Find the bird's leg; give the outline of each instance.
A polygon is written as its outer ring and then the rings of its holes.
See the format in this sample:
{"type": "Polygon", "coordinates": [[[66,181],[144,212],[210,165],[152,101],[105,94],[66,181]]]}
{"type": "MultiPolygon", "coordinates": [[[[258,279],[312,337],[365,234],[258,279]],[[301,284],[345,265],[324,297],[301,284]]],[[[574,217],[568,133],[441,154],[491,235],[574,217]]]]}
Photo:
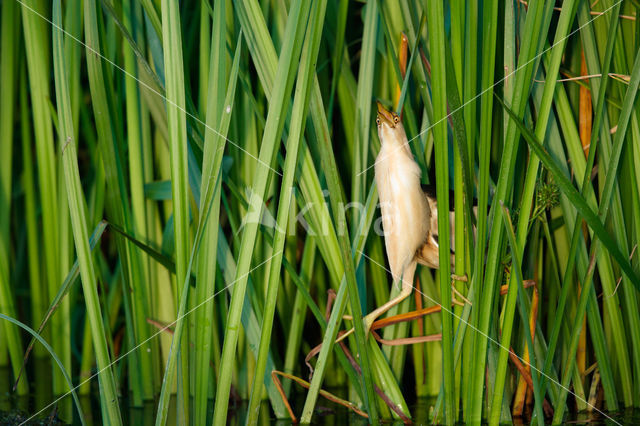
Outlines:
{"type": "MultiPolygon", "coordinates": [[[[455,287],[454,281],[464,282],[468,282],[468,279],[466,275],[458,275],[452,272],[450,275],[451,280],[452,294],[452,299],[453,303],[464,307],[464,303],[471,305],[471,302],[460,293],[455,287]],[[456,299],[455,295],[458,295],[465,302],[463,303],[456,299]]],[[[451,261],[452,269],[455,262],[453,253],[451,256],[451,261]]]]}
{"type": "Polygon", "coordinates": [[[467,282],[467,278],[466,275],[460,276],[451,273],[451,277],[452,281],[451,283],[452,293],[452,303],[463,307],[465,303],[471,305],[473,305],[460,291],[456,289],[454,281],[460,281],[467,282]],[[457,294],[462,300],[462,302],[455,298],[457,294]]]}
{"type": "MultiPolygon", "coordinates": [[[[368,314],[363,318],[365,330],[365,336],[367,336],[372,325],[377,318],[404,300],[411,294],[413,287],[413,280],[417,264],[415,260],[412,260],[401,275],[402,279],[402,288],[400,293],[383,305],[368,314]]],[[[337,343],[343,340],[350,335],[354,333],[355,329],[353,327],[338,338],[334,343],[337,343]]],[[[400,276],[393,273],[394,281],[400,276]]]]}
{"type": "Polygon", "coordinates": [[[365,333],[368,333],[374,321],[384,313],[401,302],[409,296],[413,289],[413,280],[417,264],[415,260],[412,260],[404,270],[402,277],[402,287],[401,291],[397,296],[375,310],[364,317],[365,333]]]}

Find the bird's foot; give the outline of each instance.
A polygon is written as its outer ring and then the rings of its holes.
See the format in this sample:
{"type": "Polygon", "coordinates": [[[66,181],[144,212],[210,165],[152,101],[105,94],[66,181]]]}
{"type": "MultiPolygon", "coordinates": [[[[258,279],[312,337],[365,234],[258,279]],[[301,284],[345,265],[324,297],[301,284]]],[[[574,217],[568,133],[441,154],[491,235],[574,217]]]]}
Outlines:
{"type": "Polygon", "coordinates": [[[452,273],[451,275],[451,279],[454,281],[457,281],[468,282],[468,278],[466,274],[464,275],[457,275],[452,273]]]}
{"type": "MultiPolygon", "coordinates": [[[[367,338],[370,330],[377,317],[370,314],[362,318],[363,322],[365,338],[367,338]]],[[[355,332],[355,327],[352,328],[342,334],[336,339],[335,343],[338,343],[347,338],[347,337],[355,332]]],[[[353,319],[349,315],[349,320],[353,319]]]]}
{"type": "Polygon", "coordinates": [[[464,306],[466,302],[466,304],[472,305],[472,303],[463,295],[457,290],[453,281],[457,281],[468,282],[468,279],[466,275],[459,276],[455,274],[451,274],[452,281],[451,285],[452,291],[452,303],[460,306],[464,306]],[[455,296],[458,295],[464,302],[459,301],[455,296]]]}
{"type": "Polygon", "coordinates": [[[365,338],[368,337],[371,328],[376,319],[376,317],[369,314],[370,315],[366,315],[363,319],[364,331],[365,338]]]}
{"type": "Polygon", "coordinates": [[[338,343],[345,339],[350,335],[354,333],[355,329],[356,328],[352,328],[346,332],[342,333],[335,341],[334,343],[338,343]]]}

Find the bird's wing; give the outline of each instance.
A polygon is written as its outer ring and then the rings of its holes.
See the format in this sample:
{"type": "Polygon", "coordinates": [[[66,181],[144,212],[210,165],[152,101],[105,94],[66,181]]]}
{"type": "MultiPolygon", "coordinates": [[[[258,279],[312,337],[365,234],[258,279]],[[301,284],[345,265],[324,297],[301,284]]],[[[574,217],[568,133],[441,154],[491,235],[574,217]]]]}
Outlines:
{"type": "MultiPolygon", "coordinates": [[[[421,184],[422,191],[426,196],[429,201],[431,207],[432,205],[437,207],[436,196],[436,189],[435,185],[429,184],[421,184]]],[[[449,190],[449,211],[453,212],[455,208],[454,194],[454,190],[449,190]]],[[[477,199],[473,198],[473,207],[477,207],[477,199]]]]}
{"type": "MultiPolygon", "coordinates": [[[[430,185],[422,184],[421,186],[424,194],[428,201],[431,214],[430,233],[435,242],[435,246],[437,247],[438,237],[438,219],[437,208],[436,189],[434,185],[430,185]]],[[[454,191],[450,191],[449,196],[449,212],[450,234],[451,240],[450,245],[452,253],[455,250],[454,245],[455,237],[454,239],[455,227],[454,222],[455,218],[454,205],[454,191]]],[[[473,214],[477,215],[477,199],[474,199],[473,214]]],[[[474,227],[474,233],[475,231],[475,225],[474,227]]]]}

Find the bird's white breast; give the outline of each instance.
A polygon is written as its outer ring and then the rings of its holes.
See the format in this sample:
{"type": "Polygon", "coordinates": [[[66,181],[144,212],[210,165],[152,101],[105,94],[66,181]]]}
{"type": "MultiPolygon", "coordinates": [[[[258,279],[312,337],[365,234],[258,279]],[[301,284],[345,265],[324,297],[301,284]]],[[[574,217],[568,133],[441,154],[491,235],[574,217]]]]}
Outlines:
{"type": "Polygon", "coordinates": [[[424,243],[429,230],[430,218],[429,206],[422,190],[420,181],[421,171],[407,147],[402,147],[395,144],[383,144],[376,160],[375,173],[382,213],[383,226],[385,234],[385,243],[390,261],[397,257],[397,261],[404,265],[408,261],[412,259],[417,249],[424,243]]]}

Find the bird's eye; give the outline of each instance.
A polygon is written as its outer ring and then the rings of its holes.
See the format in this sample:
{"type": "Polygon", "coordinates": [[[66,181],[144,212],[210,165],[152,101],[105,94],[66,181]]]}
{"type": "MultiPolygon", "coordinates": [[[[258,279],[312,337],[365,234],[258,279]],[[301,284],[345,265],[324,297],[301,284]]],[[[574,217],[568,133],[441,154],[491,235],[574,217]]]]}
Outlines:
{"type": "Polygon", "coordinates": [[[379,118],[376,118],[376,121],[377,125],[380,125],[381,122],[379,118]]]}
{"type": "Polygon", "coordinates": [[[394,123],[398,123],[399,121],[399,117],[396,115],[394,115],[394,123]]]}

